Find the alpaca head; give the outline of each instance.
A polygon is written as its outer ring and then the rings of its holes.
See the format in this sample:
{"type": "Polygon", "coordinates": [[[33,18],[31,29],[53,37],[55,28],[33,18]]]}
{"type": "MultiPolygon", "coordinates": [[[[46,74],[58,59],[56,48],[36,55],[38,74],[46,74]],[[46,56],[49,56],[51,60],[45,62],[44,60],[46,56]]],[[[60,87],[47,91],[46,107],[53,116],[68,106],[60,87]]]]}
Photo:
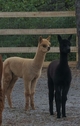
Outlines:
{"type": "Polygon", "coordinates": [[[41,35],[39,38],[38,46],[39,50],[43,52],[44,53],[48,52],[50,49],[50,44],[51,46],[50,39],[50,35],[49,37],[45,39],[44,37],[43,39],[41,35]]]}
{"type": "Polygon", "coordinates": [[[60,52],[63,53],[70,53],[70,48],[71,44],[70,41],[72,37],[72,35],[69,36],[68,39],[61,39],[63,38],[59,35],[58,34],[58,39],[60,46],[60,52]]]}

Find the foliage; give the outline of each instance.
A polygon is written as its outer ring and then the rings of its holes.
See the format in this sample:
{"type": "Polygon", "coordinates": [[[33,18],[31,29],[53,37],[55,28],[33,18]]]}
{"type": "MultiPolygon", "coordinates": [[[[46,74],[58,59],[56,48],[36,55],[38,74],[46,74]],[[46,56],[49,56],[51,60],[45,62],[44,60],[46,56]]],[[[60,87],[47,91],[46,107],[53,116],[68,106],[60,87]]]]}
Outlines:
{"type": "Polygon", "coordinates": [[[45,0],[0,0],[0,11],[53,11],[58,10],[56,11],[63,10],[73,10],[74,8],[75,0],[47,0],[49,1],[45,0]]]}

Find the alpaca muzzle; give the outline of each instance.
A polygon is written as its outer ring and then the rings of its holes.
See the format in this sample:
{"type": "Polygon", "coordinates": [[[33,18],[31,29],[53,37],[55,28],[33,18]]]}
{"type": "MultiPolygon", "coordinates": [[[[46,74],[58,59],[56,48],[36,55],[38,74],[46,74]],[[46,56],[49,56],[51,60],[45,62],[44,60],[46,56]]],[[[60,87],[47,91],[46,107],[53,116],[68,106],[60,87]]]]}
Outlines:
{"type": "Polygon", "coordinates": [[[50,49],[50,45],[47,50],[49,51],[50,49]]]}
{"type": "Polygon", "coordinates": [[[68,53],[70,53],[70,49],[68,49],[68,53]]]}

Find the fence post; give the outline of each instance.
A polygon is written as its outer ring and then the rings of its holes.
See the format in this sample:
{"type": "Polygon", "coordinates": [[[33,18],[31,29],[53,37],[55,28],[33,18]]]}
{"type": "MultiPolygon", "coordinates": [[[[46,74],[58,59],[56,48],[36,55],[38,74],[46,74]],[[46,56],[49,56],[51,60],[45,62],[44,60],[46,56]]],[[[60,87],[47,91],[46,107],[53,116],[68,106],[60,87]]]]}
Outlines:
{"type": "Polygon", "coordinates": [[[76,18],[77,30],[78,42],[78,57],[77,68],[80,69],[80,0],[76,0],[76,18]]]}

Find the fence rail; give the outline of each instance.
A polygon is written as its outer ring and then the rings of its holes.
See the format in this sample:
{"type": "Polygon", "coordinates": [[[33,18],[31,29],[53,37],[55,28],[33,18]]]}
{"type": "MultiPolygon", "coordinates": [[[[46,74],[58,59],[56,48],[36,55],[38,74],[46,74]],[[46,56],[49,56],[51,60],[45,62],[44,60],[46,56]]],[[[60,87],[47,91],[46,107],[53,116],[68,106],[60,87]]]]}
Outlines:
{"type": "MultiPolygon", "coordinates": [[[[25,52],[31,53],[35,53],[37,49],[37,47],[0,47],[0,53],[27,53],[25,52]]],[[[49,53],[54,52],[55,53],[59,53],[59,47],[51,47],[50,51],[49,52],[49,53]]],[[[71,47],[71,52],[77,52],[77,47],[71,47]]]]}
{"type": "Polygon", "coordinates": [[[27,35],[25,34],[29,35],[33,35],[38,34],[36,35],[43,34],[76,34],[77,30],[76,32],[76,28],[64,28],[66,29],[60,28],[62,29],[4,29],[0,30],[0,35],[27,35]]]}
{"type": "MultiPolygon", "coordinates": [[[[47,34],[51,35],[56,34],[76,34],[77,32],[76,28],[58,28],[53,29],[0,29],[0,35],[33,35],[37,34],[35,35],[47,34]]],[[[26,17],[75,17],[75,11],[59,11],[57,12],[0,12],[0,18],[11,18],[15,17],[13,18],[26,17]]],[[[31,53],[36,52],[36,47],[0,47],[0,53],[31,53]]],[[[76,45],[75,47],[71,47],[71,52],[75,52],[76,54],[76,61],[74,62],[70,62],[70,65],[73,66],[73,65],[75,66],[77,62],[78,58],[78,49],[77,38],[76,40],[76,45]]],[[[59,52],[59,48],[57,47],[51,47],[51,49],[52,50],[48,51],[54,53],[59,52]]],[[[48,62],[46,62],[45,61],[44,66],[46,66],[50,63],[48,62]]]]}
{"type": "Polygon", "coordinates": [[[2,18],[9,17],[17,17],[15,18],[22,17],[68,17],[75,16],[75,11],[63,11],[53,12],[49,11],[51,12],[0,12],[0,17],[4,17],[2,18]]]}

